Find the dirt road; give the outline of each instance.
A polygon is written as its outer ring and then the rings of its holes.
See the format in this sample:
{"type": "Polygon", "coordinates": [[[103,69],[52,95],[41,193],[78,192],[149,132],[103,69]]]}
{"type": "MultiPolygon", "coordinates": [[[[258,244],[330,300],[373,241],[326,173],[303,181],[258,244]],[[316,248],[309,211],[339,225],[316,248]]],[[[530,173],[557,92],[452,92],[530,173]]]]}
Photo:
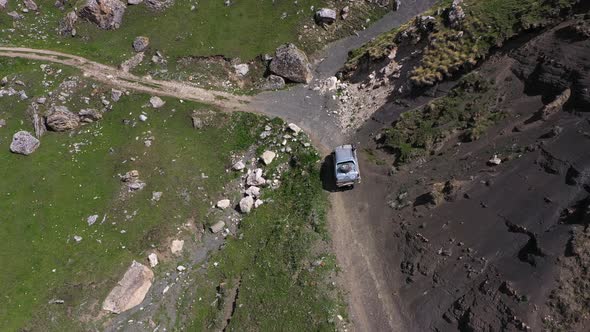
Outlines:
{"type": "MultiPolygon", "coordinates": [[[[398,304],[392,283],[398,267],[393,250],[396,246],[390,243],[390,210],[386,208],[385,199],[388,189],[382,169],[373,166],[368,162],[362,162],[368,166],[363,169],[363,184],[351,191],[330,193],[332,206],[329,219],[333,242],[333,248],[343,272],[341,277],[342,285],[347,291],[352,328],[359,331],[396,331],[409,330],[411,325],[398,304]]],[[[131,74],[81,57],[53,51],[26,48],[0,47],[0,56],[20,58],[57,63],[81,69],[85,76],[115,87],[156,95],[173,97],[215,105],[225,110],[247,111],[280,117],[289,122],[297,123],[310,134],[319,150],[326,154],[335,146],[344,142],[356,142],[368,139],[363,129],[351,137],[343,134],[329,110],[335,106],[331,96],[324,96],[304,85],[300,85],[285,91],[267,92],[254,97],[236,96],[228,93],[203,89],[186,82],[156,80],[131,74]]],[[[382,33],[400,25],[430,7],[436,0],[409,0],[404,2],[399,11],[390,13],[356,36],[345,38],[329,45],[316,56],[317,60],[314,70],[315,80],[321,80],[334,75],[343,66],[349,51],[360,46],[382,33]]]]}

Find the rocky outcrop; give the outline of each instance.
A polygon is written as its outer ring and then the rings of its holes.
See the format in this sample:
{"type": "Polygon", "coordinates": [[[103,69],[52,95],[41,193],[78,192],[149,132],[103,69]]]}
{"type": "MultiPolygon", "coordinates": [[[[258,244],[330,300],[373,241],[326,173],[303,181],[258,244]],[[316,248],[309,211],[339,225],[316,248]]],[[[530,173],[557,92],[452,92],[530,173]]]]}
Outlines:
{"type": "Polygon", "coordinates": [[[102,309],[117,314],[124,312],[140,304],[144,299],[147,293],[151,287],[154,276],[153,272],[143,264],[134,261],[125,273],[123,277],[111,291],[105,300],[104,299],[102,309]]]}
{"type": "Polygon", "coordinates": [[[84,18],[94,23],[102,29],[116,29],[120,27],[122,23],[124,14],[126,7],[120,0],[88,0],[79,12],[80,17],[84,18]]]}
{"type": "Polygon", "coordinates": [[[291,81],[299,83],[310,83],[313,77],[309,61],[305,53],[292,44],[285,44],[276,49],[275,56],[271,62],[270,67],[271,72],[291,81]]]}
{"type": "Polygon", "coordinates": [[[51,109],[49,113],[46,117],[46,123],[49,128],[54,131],[61,132],[68,131],[77,128],[80,124],[80,120],[79,116],[69,111],[67,107],[63,106],[56,106],[51,109]]]}
{"type": "Polygon", "coordinates": [[[67,35],[75,36],[76,34],[76,29],[75,27],[78,20],[78,16],[76,12],[74,11],[69,11],[60,22],[59,27],[59,34],[63,36],[69,36],[67,35]]]}
{"type": "Polygon", "coordinates": [[[133,49],[137,52],[141,52],[145,51],[148,47],[149,45],[149,38],[144,36],[139,36],[137,37],[136,37],[132,44],[133,49]]]}
{"type": "Polygon", "coordinates": [[[29,155],[35,151],[40,145],[40,141],[27,131],[19,131],[13,135],[13,139],[10,145],[10,151],[14,153],[25,155],[29,155]]]}
{"type": "Polygon", "coordinates": [[[269,75],[264,82],[261,87],[261,89],[266,90],[279,90],[284,88],[285,86],[285,81],[282,77],[275,75],[269,75]]]}

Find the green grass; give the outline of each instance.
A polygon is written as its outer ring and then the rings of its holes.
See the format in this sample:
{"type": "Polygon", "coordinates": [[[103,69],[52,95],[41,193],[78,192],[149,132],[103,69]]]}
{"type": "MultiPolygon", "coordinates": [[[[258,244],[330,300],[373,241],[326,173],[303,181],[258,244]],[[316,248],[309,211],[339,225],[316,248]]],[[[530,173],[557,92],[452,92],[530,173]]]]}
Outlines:
{"type": "MultiPolygon", "coordinates": [[[[1,268],[0,281],[2,330],[18,330],[22,328],[50,330],[80,330],[79,317],[96,314],[99,304],[133,259],[144,261],[147,248],[164,248],[169,244],[161,242],[190,217],[203,218],[210,205],[210,199],[233,177],[225,172],[231,153],[244,150],[254,142],[263,118],[251,114],[235,113],[231,115],[217,114],[214,126],[195,132],[190,121],[190,112],[204,105],[167,99],[167,103],[160,111],[142,107],[150,96],[132,94],[123,97],[101,121],[87,126],[72,135],[49,132],[41,140],[41,147],[29,157],[11,154],[8,149],[12,134],[21,129],[32,130],[23,114],[28,102],[17,102],[16,97],[0,97],[0,117],[7,120],[8,126],[0,129],[0,196],[0,253],[1,268]],[[131,170],[136,168],[147,183],[147,188],[126,199],[119,198],[121,183],[117,175],[131,170]],[[134,127],[124,125],[122,119],[136,119],[142,110],[148,114],[149,120],[134,127]],[[165,194],[157,205],[150,202],[152,191],[161,191],[165,194]],[[99,213],[99,222],[91,227],[86,224],[86,217],[99,213]],[[73,143],[87,142],[76,155],[69,152],[73,143]],[[154,144],[147,149],[142,142],[148,136],[155,136],[154,144]],[[65,299],[64,306],[46,304],[53,298],[65,299]],[[71,238],[75,235],[83,236],[82,243],[76,244],[71,238]],[[107,218],[104,224],[99,223],[105,213],[107,218]],[[182,190],[188,192],[188,199],[181,195],[182,190]],[[201,178],[203,172],[209,177],[201,178]]],[[[0,77],[7,74],[16,75],[30,87],[26,89],[30,96],[41,90],[38,86],[42,78],[38,64],[27,64],[21,61],[1,60],[0,77]]]]}
{"type": "Polygon", "coordinates": [[[403,113],[393,126],[385,131],[384,146],[396,155],[396,164],[405,163],[420,156],[424,156],[435,152],[450,138],[458,135],[461,140],[466,141],[477,140],[493,124],[504,115],[495,108],[496,89],[493,82],[488,81],[477,73],[473,73],[463,77],[456,87],[446,96],[435,100],[423,107],[403,113]]]}
{"type": "MultiPolygon", "coordinates": [[[[198,3],[196,11],[189,10],[194,2],[183,0],[177,0],[173,6],[161,12],[155,12],[147,8],[144,4],[127,7],[122,26],[118,30],[104,31],[91,24],[81,20],[74,38],[58,38],[55,29],[64,14],[53,6],[54,0],[38,0],[41,10],[41,18],[29,13],[19,24],[11,39],[4,39],[3,43],[65,50],[95,59],[100,59],[112,64],[117,64],[132,55],[131,43],[137,35],[149,36],[152,49],[162,50],[165,55],[171,57],[221,55],[229,57],[239,57],[245,60],[251,59],[262,53],[271,51],[281,43],[297,40],[298,29],[302,23],[313,24],[313,13],[310,6],[320,7],[325,1],[319,0],[299,0],[296,5],[293,1],[268,1],[260,0],[234,1],[232,6],[226,7],[223,1],[203,1],[198,3]],[[35,26],[49,35],[46,40],[37,40],[21,33],[27,33],[35,22],[41,22],[35,26]],[[284,11],[289,15],[284,19],[279,19],[284,11]]],[[[12,28],[12,21],[4,18],[0,23],[0,28],[12,28]]],[[[82,1],[66,4],[67,11],[72,9],[74,5],[81,7],[82,1]]],[[[16,4],[11,2],[8,9],[16,9],[16,4]]]]}
{"type": "MultiPolygon", "coordinates": [[[[466,16],[461,26],[452,29],[446,22],[446,10],[452,1],[444,0],[424,14],[435,16],[436,22],[434,30],[422,39],[427,39],[419,65],[412,71],[411,78],[416,85],[431,85],[448,77],[465,67],[474,65],[488,54],[493,47],[501,45],[507,40],[528,29],[544,25],[558,18],[558,14],[562,11],[571,9],[576,2],[572,0],[561,0],[557,1],[543,0],[466,0],[461,4],[466,16]],[[456,37],[460,30],[464,33],[462,37],[456,37]]],[[[348,61],[345,68],[349,71],[354,71],[359,65],[368,61],[374,61],[382,59],[388,54],[390,49],[397,47],[400,33],[414,26],[415,20],[398,29],[392,30],[360,48],[350,53],[348,61]]]]}

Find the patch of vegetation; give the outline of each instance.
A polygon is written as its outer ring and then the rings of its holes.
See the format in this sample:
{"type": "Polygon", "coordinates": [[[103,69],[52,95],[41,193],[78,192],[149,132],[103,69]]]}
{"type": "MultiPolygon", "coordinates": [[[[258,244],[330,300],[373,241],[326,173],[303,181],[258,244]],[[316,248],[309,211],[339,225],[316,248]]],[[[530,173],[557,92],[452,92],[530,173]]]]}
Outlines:
{"type": "Polygon", "coordinates": [[[403,113],[398,120],[394,123],[392,128],[386,130],[384,134],[384,147],[393,152],[396,157],[396,163],[405,163],[417,157],[433,153],[440,149],[447,140],[458,135],[463,141],[470,141],[477,140],[487,129],[504,115],[495,108],[496,98],[496,90],[493,83],[482,77],[477,73],[473,73],[466,76],[444,97],[435,100],[423,107],[403,113]]]}
{"type": "MultiPolygon", "coordinates": [[[[177,233],[177,227],[191,218],[203,219],[210,206],[210,197],[217,197],[225,184],[234,178],[224,170],[231,164],[230,156],[246,149],[256,141],[263,122],[263,117],[243,113],[223,114],[217,112],[209,125],[198,131],[192,128],[190,113],[204,105],[165,98],[166,106],[157,110],[147,107],[149,96],[138,94],[124,95],[101,120],[70,133],[47,132],[41,139],[41,146],[30,157],[9,153],[9,147],[13,133],[22,129],[32,131],[32,127],[24,112],[33,99],[46,94],[47,88],[42,83],[54,87],[72,74],[71,70],[51,65],[54,74],[47,79],[39,63],[1,59],[0,64],[0,77],[7,76],[21,80],[30,98],[22,102],[18,96],[0,97],[0,119],[6,119],[6,126],[0,129],[0,212],[0,247],[2,266],[0,281],[2,330],[82,330],[81,321],[91,321],[98,312],[102,301],[133,260],[144,261],[149,250],[167,250],[169,236],[177,233]],[[147,184],[143,190],[126,195],[118,175],[134,169],[147,184]],[[157,204],[151,201],[153,191],[164,192],[157,204]],[[100,216],[94,226],[87,225],[87,218],[95,214],[100,216]],[[149,117],[145,123],[136,120],[143,111],[149,117]],[[48,304],[53,299],[65,300],[64,304],[48,304]],[[83,238],[80,244],[73,240],[75,234],[83,238]],[[153,140],[150,148],[144,145],[146,139],[153,140]]],[[[110,95],[110,89],[89,82],[88,88],[77,91],[68,105],[73,112],[82,107],[102,108],[99,95],[110,95]],[[80,101],[82,96],[92,97],[89,106],[80,101]]]]}
{"type": "Polygon", "coordinates": [[[411,80],[418,85],[431,85],[467,66],[474,65],[488,54],[493,47],[500,46],[507,40],[524,31],[544,25],[559,17],[561,13],[571,10],[577,1],[573,0],[489,0],[485,1],[473,0],[465,0],[459,5],[466,17],[453,27],[449,22],[448,15],[452,1],[444,0],[423,15],[432,16],[433,21],[428,29],[421,28],[422,18],[418,17],[404,26],[387,33],[351,53],[345,68],[351,72],[363,61],[374,61],[382,59],[392,50],[410,39],[412,43],[426,39],[425,45],[419,64],[411,74],[411,80]]]}
{"type": "Polygon", "coordinates": [[[325,216],[327,205],[327,198],[322,190],[319,171],[319,157],[314,150],[299,147],[290,162],[290,169],[283,174],[281,186],[277,190],[267,192],[263,198],[266,203],[244,218],[240,225],[240,236],[228,240],[223,250],[209,259],[208,276],[205,288],[219,287],[217,292],[225,295],[217,298],[212,294],[193,307],[194,315],[192,324],[187,330],[206,330],[223,328],[228,322],[223,312],[224,304],[218,302],[235,300],[225,298],[226,290],[240,286],[226,330],[252,331],[281,330],[334,330],[336,315],[345,311],[337,298],[337,292],[330,279],[336,269],[335,260],[324,241],[327,237],[325,216]]]}

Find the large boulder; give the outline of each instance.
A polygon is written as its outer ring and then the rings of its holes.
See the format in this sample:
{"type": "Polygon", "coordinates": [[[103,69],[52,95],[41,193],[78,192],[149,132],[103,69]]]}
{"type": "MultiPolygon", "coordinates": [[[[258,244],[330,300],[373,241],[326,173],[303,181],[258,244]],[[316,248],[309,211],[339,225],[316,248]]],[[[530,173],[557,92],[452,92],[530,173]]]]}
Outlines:
{"type": "Polygon", "coordinates": [[[315,15],[315,19],[318,24],[331,24],[335,22],[336,20],[336,11],[333,9],[323,8],[319,10],[318,10],[315,15]]]}
{"type": "Polygon", "coordinates": [[[56,106],[51,109],[49,113],[46,117],[46,123],[49,128],[54,131],[61,132],[71,130],[77,128],[80,124],[80,119],[78,115],[73,113],[69,111],[67,107],[63,106],[56,106]]]}
{"type": "Polygon", "coordinates": [[[118,29],[122,23],[124,13],[126,8],[125,4],[118,0],[88,0],[79,12],[80,16],[96,24],[102,29],[118,29]]]}
{"type": "Polygon", "coordinates": [[[149,45],[149,38],[144,36],[140,36],[136,37],[132,44],[133,48],[136,52],[142,52],[146,50],[149,45]]]}
{"type": "Polygon", "coordinates": [[[20,131],[14,134],[13,139],[10,145],[10,151],[17,154],[28,155],[34,152],[40,145],[40,141],[28,132],[26,131],[20,131]]]}
{"type": "Polygon", "coordinates": [[[243,198],[242,198],[239,204],[240,210],[242,213],[246,214],[250,213],[252,209],[254,206],[254,200],[251,196],[247,196],[243,198]]]}
{"type": "Polygon", "coordinates": [[[144,299],[147,293],[151,287],[154,276],[153,272],[146,266],[140,263],[134,261],[125,273],[123,277],[111,291],[103,303],[102,309],[117,314],[126,311],[140,304],[144,299]]]}
{"type": "Polygon", "coordinates": [[[275,56],[271,62],[270,69],[273,73],[291,81],[301,83],[310,83],[313,77],[309,61],[305,53],[292,44],[285,44],[276,49],[275,56]]]}

